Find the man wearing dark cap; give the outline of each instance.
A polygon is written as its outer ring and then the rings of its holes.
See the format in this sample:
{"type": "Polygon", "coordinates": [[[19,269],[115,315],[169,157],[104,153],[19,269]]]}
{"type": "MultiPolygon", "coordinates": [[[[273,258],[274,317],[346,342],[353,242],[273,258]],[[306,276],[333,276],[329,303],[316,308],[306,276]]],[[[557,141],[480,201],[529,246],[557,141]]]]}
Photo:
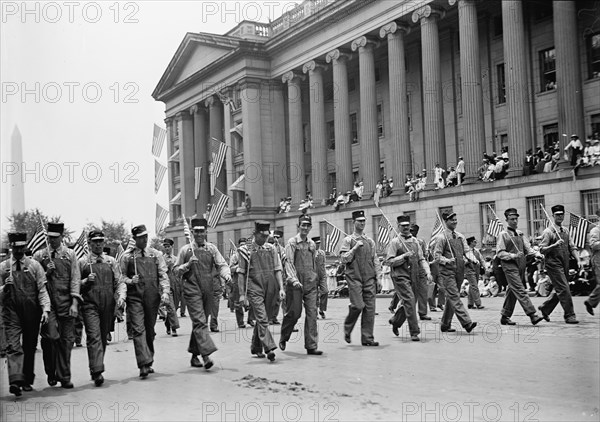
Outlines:
{"type": "Polygon", "coordinates": [[[48,384],[54,386],[60,380],[62,388],[72,388],[70,364],[72,347],[75,339],[74,324],[77,317],[79,303],[82,299],[80,295],[81,279],[77,257],[74,251],[63,245],[64,223],[48,223],[47,235],[49,248],[40,250],[34,254],[34,259],[40,262],[46,273],[48,291],[52,305],[48,324],[44,325],[41,332],[42,338],[41,342],[44,363],[48,384]]]}
{"type": "Polygon", "coordinates": [[[142,379],[153,373],[155,326],[158,310],[161,302],[168,302],[170,288],[166,265],[162,252],[148,246],[148,233],[145,225],[139,225],[132,228],[132,235],[135,242],[135,247],[125,251],[120,263],[123,279],[127,286],[127,318],[133,339],[137,365],[142,379]]]}
{"type": "Polygon", "coordinates": [[[179,301],[180,293],[181,295],[179,277],[174,272],[173,268],[177,258],[173,254],[173,250],[174,240],[167,238],[163,239],[164,257],[167,267],[167,275],[169,279],[170,289],[169,295],[170,297],[168,303],[163,304],[165,311],[165,326],[167,334],[177,338],[177,330],[180,326],[177,316],[177,310],[176,305],[179,301]]]}
{"type": "Polygon", "coordinates": [[[514,311],[516,301],[518,300],[526,315],[528,315],[533,325],[538,324],[543,318],[537,315],[534,307],[525,289],[524,284],[526,273],[526,255],[540,255],[532,249],[528,240],[521,231],[517,229],[519,214],[515,208],[509,208],[504,213],[508,227],[499,234],[497,241],[496,253],[499,259],[508,284],[507,291],[501,313],[501,325],[513,325],[517,324],[510,319],[514,311]]]}
{"type": "Polygon", "coordinates": [[[387,248],[386,259],[383,264],[390,266],[396,293],[402,304],[390,321],[394,334],[399,335],[398,329],[406,319],[408,320],[410,333],[412,341],[419,341],[420,328],[418,324],[415,297],[412,286],[419,284],[419,267],[426,273],[427,279],[431,280],[431,275],[428,263],[423,254],[421,246],[416,239],[410,232],[410,220],[409,216],[403,215],[397,218],[398,226],[400,230],[400,237],[394,237],[387,248]]]}
{"type": "Polygon", "coordinates": [[[300,215],[298,222],[298,234],[288,240],[285,252],[288,259],[286,289],[287,307],[282,324],[279,346],[282,350],[286,350],[286,345],[290,338],[295,325],[301,316],[303,304],[306,313],[304,330],[305,348],[309,355],[321,355],[322,351],[318,350],[317,310],[318,269],[315,260],[317,253],[316,244],[307,236],[312,227],[312,218],[308,215],[300,215]]]}
{"type": "MultiPolygon", "coordinates": [[[[584,302],[587,312],[591,315],[595,315],[593,310],[600,302],[600,225],[594,225],[588,236],[588,242],[592,253],[591,262],[594,272],[596,280],[596,285],[589,298],[584,302]]],[[[596,210],[596,215],[600,218],[600,208],[596,210]]]]}
{"type": "Polygon", "coordinates": [[[6,350],[8,369],[9,391],[16,396],[20,396],[22,391],[31,391],[35,376],[34,371],[35,354],[39,330],[41,321],[43,327],[47,324],[51,307],[50,299],[46,287],[46,277],[42,266],[36,261],[24,256],[24,250],[27,244],[26,233],[8,233],[9,244],[12,249],[12,257],[0,263],[0,300],[3,304],[2,315],[6,332],[6,350]]]}
{"type": "Polygon", "coordinates": [[[91,230],[88,235],[89,252],[87,256],[83,257],[79,260],[79,267],[81,274],[81,292],[83,299],[81,308],[85,329],[89,366],[91,377],[96,386],[101,386],[104,381],[103,375],[104,369],[104,358],[108,337],[113,319],[115,308],[123,306],[126,296],[126,286],[122,278],[121,269],[118,262],[112,257],[103,252],[105,241],[105,236],[101,230],[91,230]]]}
{"type": "Polygon", "coordinates": [[[266,302],[270,283],[278,283],[280,290],[280,298],[285,300],[285,293],[283,285],[281,260],[274,246],[266,242],[270,232],[270,222],[255,221],[254,237],[251,243],[241,246],[238,250],[240,257],[237,273],[238,286],[240,293],[240,301],[244,303],[248,301],[255,315],[256,321],[253,332],[250,351],[261,359],[265,357],[264,350],[269,361],[274,361],[276,345],[268,327],[268,320],[267,309],[274,304],[266,302]]]}
{"type": "Polygon", "coordinates": [[[203,367],[208,371],[214,364],[209,356],[218,349],[210,336],[207,320],[214,305],[214,278],[216,273],[227,283],[231,282],[230,268],[215,245],[206,241],[208,226],[207,220],[203,218],[193,218],[190,223],[194,241],[182,247],[179,252],[176,264],[176,269],[183,279],[183,292],[192,324],[192,330],[188,350],[192,355],[190,363],[191,367],[203,367]],[[203,363],[197,357],[202,355],[203,363]]]}
{"type": "Polygon", "coordinates": [[[455,332],[456,330],[451,327],[452,320],[455,312],[459,321],[465,330],[469,333],[474,329],[477,323],[472,321],[460,298],[459,291],[459,287],[462,283],[464,279],[464,267],[465,261],[471,262],[464,254],[469,250],[465,237],[460,233],[455,231],[457,224],[457,215],[453,212],[444,212],[442,216],[445,226],[441,233],[433,240],[433,252],[434,258],[439,265],[439,277],[443,288],[445,292],[446,300],[440,326],[441,332],[455,332]]]}
{"type": "MultiPolygon", "coordinates": [[[[428,272],[423,265],[419,265],[419,275],[418,279],[412,281],[412,287],[415,298],[415,309],[417,309],[420,320],[431,320],[431,317],[427,316],[428,312],[428,299],[429,285],[433,285],[433,278],[427,276],[428,272]]],[[[412,224],[410,227],[410,233],[418,243],[424,258],[427,260],[428,256],[427,245],[423,239],[417,237],[420,227],[416,224],[412,224]]],[[[431,270],[429,264],[427,269],[431,270]]],[[[430,270],[428,274],[432,274],[430,270]]]]}
{"type": "Polygon", "coordinates": [[[545,268],[553,286],[554,290],[543,304],[538,308],[546,321],[549,321],[549,316],[560,301],[560,303],[564,311],[564,319],[567,324],[577,324],[578,322],[575,315],[573,303],[568,282],[569,261],[570,255],[578,260],[578,252],[573,242],[570,238],[568,230],[561,226],[564,219],[564,205],[556,205],[551,208],[554,224],[552,224],[543,231],[540,246],[540,251],[545,257],[545,268]]]}
{"type": "Polygon", "coordinates": [[[320,237],[313,237],[312,239],[315,244],[317,250],[316,251],[315,262],[318,272],[318,282],[317,305],[319,313],[322,319],[325,319],[325,312],[327,311],[328,297],[327,274],[326,275],[325,264],[326,258],[325,251],[321,249],[321,242],[320,237]]]}
{"type": "Polygon", "coordinates": [[[232,277],[232,281],[229,283],[230,287],[230,298],[233,302],[236,321],[239,328],[245,328],[246,326],[244,322],[244,304],[240,300],[240,292],[236,275],[240,260],[239,248],[247,243],[247,238],[240,238],[238,241],[238,247],[231,257],[229,264],[232,277]]]}
{"type": "Polygon", "coordinates": [[[340,251],[341,261],[346,267],[345,274],[348,285],[350,302],[349,311],[344,323],[345,342],[350,343],[352,331],[361,313],[361,342],[363,346],[380,346],[374,339],[373,332],[374,328],[376,284],[381,275],[381,264],[376,254],[375,242],[364,234],[366,219],[364,211],[359,210],[352,213],[352,217],[354,224],[354,232],[343,239],[340,251]]]}
{"type": "Polygon", "coordinates": [[[476,249],[477,241],[474,236],[467,238],[467,245],[469,246],[469,250],[466,254],[470,261],[465,266],[465,277],[468,281],[469,285],[468,296],[468,309],[483,309],[484,307],[481,302],[480,293],[478,284],[479,282],[480,270],[484,265],[484,260],[479,250],[476,249]]]}

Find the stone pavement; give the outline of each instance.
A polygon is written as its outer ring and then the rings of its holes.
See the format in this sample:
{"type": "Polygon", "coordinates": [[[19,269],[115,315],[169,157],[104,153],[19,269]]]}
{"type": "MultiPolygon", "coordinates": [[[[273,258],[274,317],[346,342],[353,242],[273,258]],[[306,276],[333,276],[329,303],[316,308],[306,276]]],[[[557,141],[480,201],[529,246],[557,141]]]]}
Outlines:
{"type": "MultiPolygon", "coordinates": [[[[326,320],[319,320],[320,346],[325,355],[319,357],[307,356],[304,349],[302,327],[284,352],[278,351],[275,363],[249,355],[250,329],[236,329],[234,316],[221,301],[221,332],[212,335],[219,349],[213,356],[216,364],[210,372],[190,367],[188,349],[190,318],[181,318],[180,337],[167,337],[162,321],[157,324],[155,372],[144,381],[138,378],[132,342],[126,339],[124,324],[119,324],[114,340],[107,348],[105,384],[98,389],[88,377],[86,347],[73,349],[72,364],[74,390],[47,386],[40,352],[36,357],[37,376],[33,391],[17,398],[9,394],[5,360],[0,361],[0,421],[164,421],[187,420],[210,421],[344,421],[348,420],[417,421],[599,421],[600,389],[600,317],[586,314],[582,297],[573,298],[580,325],[570,327],[563,322],[561,308],[556,308],[551,321],[533,328],[519,306],[513,319],[519,326],[500,326],[499,313],[503,298],[483,298],[484,310],[470,310],[471,317],[480,324],[470,336],[456,324],[457,333],[440,333],[439,327],[440,312],[429,313],[433,320],[421,324],[421,342],[411,342],[406,329],[396,338],[387,323],[389,298],[378,296],[375,336],[382,346],[371,349],[360,345],[359,321],[348,346],[343,340],[343,320],[347,311],[348,299],[332,299],[326,320]]],[[[278,342],[280,326],[270,326],[278,342]]],[[[544,298],[532,298],[537,308],[544,298]]]]}

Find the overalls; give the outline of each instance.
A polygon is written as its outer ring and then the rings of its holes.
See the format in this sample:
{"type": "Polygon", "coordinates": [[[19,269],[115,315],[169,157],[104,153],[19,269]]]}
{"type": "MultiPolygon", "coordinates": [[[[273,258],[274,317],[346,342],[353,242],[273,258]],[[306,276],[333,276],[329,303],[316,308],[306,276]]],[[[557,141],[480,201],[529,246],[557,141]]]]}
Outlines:
{"type": "MultiPolygon", "coordinates": [[[[546,252],[545,257],[545,268],[554,288],[554,290],[539,309],[545,315],[550,315],[559,302],[563,308],[565,320],[571,317],[575,317],[574,307],[568,281],[569,259],[569,233],[561,226],[559,226],[560,237],[565,243],[546,252]]],[[[553,243],[558,240],[556,235],[553,231],[551,243],[553,243]]]]}
{"type": "Polygon", "coordinates": [[[419,279],[419,264],[418,260],[419,244],[406,239],[405,243],[406,247],[400,243],[395,255],[398,256],[408,252],[407,247],[414,254],[406,259],[402,265],[396,266],[391,269],[392,277],[396,292],[396,295],[400,300],[402,304],[397,310],[391,320],[393,325],[400,327],[406,318],[408,319],[410,335],[417,335],[421,332],[418,323],[415,302],[415,296],[413,290],[413,283],[419,279]]]}
{"type": "Polygon", "coordinates": [[[444,310],[441,321],[441,328],[450,328],[454,313],[463,327],[468,327],[472,321],[460,298],[459,289],[464,277],[464,263],[463,252],[464,252],[462,240],[453,233],[444,238],[443,256],[449,259],[453,257],[449,245],[450,243],[455,260],[455,263],[451,264],[439,265],[439,275],[446,299],[444,310]]]}
{"type": "Polygon", "coordinates": [[[274,272],[275,264],[271,252],[263,248],[258,248],[250,253],[250,262],[247,268],[248,273],[247,278],[247,297],[256,319],[251,344],[251,354],[261,353],[263,350],[267,353],[277,348],[268,327],[268,317],[267,310],[274,305],[267,301],[267,294],[271,284],[277,284],[274,272]]]}
{"type": "MultiPolygon", "coordinates": [[[[500,260],[508,285],[507,291],[501,312],[501,315],[508,318],[512,316],[517,300],[518,300],[527,316],[533,315],[536,311],[525,289],[523,282],[526,270],[526,256],[512,260],[500,260]]],[[[511,230],[507,233],[503,232],[501,234],[504,238],[506,252],[516,254],[520,252],[524,252],[524,243],[522,237],[517,235],[513,236],[511,230]]]]}

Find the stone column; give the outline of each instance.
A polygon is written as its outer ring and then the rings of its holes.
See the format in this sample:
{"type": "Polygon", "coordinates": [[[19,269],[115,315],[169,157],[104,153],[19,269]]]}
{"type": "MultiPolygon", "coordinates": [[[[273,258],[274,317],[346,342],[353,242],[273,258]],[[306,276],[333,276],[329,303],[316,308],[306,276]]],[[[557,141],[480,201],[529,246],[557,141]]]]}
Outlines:
{"type": "Polygon", "coordinates": [[[202,216],[206,211],[206,206],[210,201],[210,183],[208,169],[212,159],[209,155],[208,139],[207,134],[207,117],[206,110],[203,105],[196,104],[190,109],[190,113],[193,117],[194,133],[194,167],[202,167],[201,176],[201,180],[199,196],[195,199],[197,214],[202,216]]]}
{"type": "Polygon", "coordinates": [[[351,43],[352,51],[359,51],[360,108],[360,120],[361,124],[360,133],[360,149],[361,153],[360,166],[360,176],[363,180],[364,186],[364,195],[368,196],[374,191],[376,183],[381,178],[380,161],[380,148],[378,136],[377,119],[377,106],[375,73],[374,50],[376,43],[365,36],[362,36],[351,43]]]}
{"type": "Polygon", "coordinates": [[[520,159],[531,145],[530,114],[528,92],[526,42],[522,5],[522,1],[506,0],[501,2],[502,10],[504,55],[505,61],[506,96],[508,112],[508,129],[509,157],[513,157],[512,163],[509,169],[509,173],[521,173],[520,159]]]}
{"type": "Polygon", "coordinates": [[[446,151],[443,106],[443,97],[441,77],[438,20],[443,17],[444,12],[427,5],[413,13],[411,20],[415,23],[420,22],[421,32],[423,80],[422,92],[423,98],[424,135],[426,168],[432,175],[435,164],[439,163],[441,167],[446,168],[446,151]]]}
{"type": "Polygon", "coordinates": [[[290,71],[283,75],[282,82],[288,84],[288,107],[289,121],[288,123],[290,150],[289,175],[290,179],[292,202],[296,204],[305,198],[306,194],[306,187],[304,161],[304,149],[302,119],[301,86],[302,76],[290,71]]]}
{"type": "MultiPolygon", "coordinates": [[[[462,88],[463,127],[464,133],[464,150],[459,153],[464,156],[466,177],[475,177],[485,150],[485,129],[480,59],[477,11],[476,6],[477,0],[458,0],[459,24],[460,58],[462,88]]],[[[456,4],[457,0],[449,0],[450,5],[456,4]]]]}
{"type": "Polygon", "coordinates": [[[558,103],[559,119],[558,118],[559,133],[567,134],[569,138],[561,139],[561,147],[565,148],[571,134],[577,134],[583,142],[586,138],[583,106],[581,69],[578,39],[576,2],[567,1],[553,1],[553,14],[556,61],[556,68],[558,103]]]}
{"type": "MultiPolygon", "coordinates": [[[[209,155],[211,155],[211,144],[214,138],[220,142],[224,142],[223,135],[223,105],[216,96],[211,96],[205,100],[205,105],[209,110],[209,155]]],[[[226,174],[227,170],[225,161],[224,160],[220,174],[216,182],[216,188],[222,192],[227,194],[227,189],[226,174]]],[[[212,155],[210,159],[212,162],[212,155]]]]}
{"type": "Polygon", "coordinates": [[[242,100],[243,144],[244,155],[245,193],[250,196],[252,204],[252,209],[255,211],[264,206],[264,194],[263,161],[262,140],[261,107],[261,81],[253,79],[243,79],[240,83],[241,96],[242,100]]]}
{"type": "Polygon", "coordinates": [[[350,56],[342,52],[338,48],[327,54],[326,59],[327,63],[332,63],[333,70],[334,100],[335,157],[336,183],[338,192],[345,192],[353,188],[352,159],[352,143],[349,110],[348,76],[347,69],[347,62],[350,56]]]}
{"type": "Polygon", "coordinates": [[[386,170],[388,176],[392,175],[397,185],[401,184],[407,172],[412,174],[412,165],[410,143],[410,129],[408,119],[407,90],[404,36],[409,32],[408,26],[392,22],[380,28],[380,38],[387,38],[388,44],[389,89],[390,93],[390,119],[392,123],[390,128],[392,151],[392,160],[393,166],[392,171],[386,170]]]}
{"type": "Polygon", "coordinates": [[[194,193],[194,126],[192,118],[189,111],[178,113],[180,155],[179,153],[180,166],[181,202],[182,213],[188,218],[196,213],[194,193]]]}
{"type": "MultiPolygon", "coordinates": [[[[175,152],[173,141],[173,135],[174,125],[173,118],[166,118],[164,121],[166,125],[166,129],[167,157],[171,157],[175,152]]],[[[170,161],[167,161],[167,166],[168,170],[167,174],[168,180],[168,197],[169,201],[173,198],[175,194],[172,165],[170,161]]],[[[171,205],[168,203],[169,215],[169,221],[171,225],[176,222],[175,214],[172,211],[171,205]]]]}
{"type": "Polygon", "coordinates": [[[311,141],[311,177],[312,183],[311,192],[315,205],[324,205],[324,200],[328,197],[327,180],[328,171],[327,164],[327,137],[326,130],[323,79],[324,66],[312,60],[303,66],[303,73],[309,73],[310,119],[311,141]]]}

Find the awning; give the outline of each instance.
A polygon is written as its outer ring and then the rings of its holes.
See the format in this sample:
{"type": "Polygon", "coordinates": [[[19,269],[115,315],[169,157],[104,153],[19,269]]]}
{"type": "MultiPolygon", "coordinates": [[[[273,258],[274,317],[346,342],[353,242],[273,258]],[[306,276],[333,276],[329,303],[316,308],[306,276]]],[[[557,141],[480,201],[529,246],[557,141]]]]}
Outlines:
{"type": "Polygon", "coordinates": [[[230,186],[229,190],[245,191],[245,174],[243,174],[230,186]]]}
{"type": "Polygon", "coordinates": [[[181,202],[181,192],[179,192],[170,200],[170,204],[175,205],[179,205],[181,202]]]}
{"type": "Polygon", "coordinates": [[[230,129],[230,133],[236,132],[240,137],[243,137],[243,123],[241,123],[234,127],[235,128],[230,129]]]}
{"type": "Polygon", "coordinates": [[[169,157],[168,161],[179,161],[179,157],[180,151],[179,148],[173,155],[169,157]]]}

